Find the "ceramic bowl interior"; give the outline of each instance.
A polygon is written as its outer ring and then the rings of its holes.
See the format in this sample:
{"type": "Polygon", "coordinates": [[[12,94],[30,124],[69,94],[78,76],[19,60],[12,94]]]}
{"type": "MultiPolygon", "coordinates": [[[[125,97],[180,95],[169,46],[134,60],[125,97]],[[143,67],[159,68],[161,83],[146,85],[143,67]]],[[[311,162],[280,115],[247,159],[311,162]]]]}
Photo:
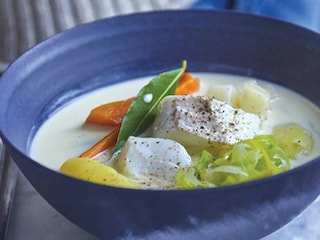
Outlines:
{"type": "Polygon", "coordinates": [[[33,130],[42,124],[51,113],[76,96],[97,88],[140,77],[154,75],[167,70],[179,67],[185,58],[188,62],[188,72],[228,73],[259,78],[285,86],[301,94],[319,106],[320,100],[318,83],[320,74],[320,35],[296,26],[262,17],[230,12],[200,11],[166,11],[130,15],[101,20],[80,26],[57,35],[41,43],[28,51],[14,62],[0,78],[0,117],[1,137],[14,160],[31,183],[48,202],[69,219],[81,227],[103,239],[121,238],[131,236],[148,237],[148,239],[210,239],[214,237],[218,239],[257,239],[274,231],[289,221],[298,214],[318,196],[320,188],[320,159],[315,159],[302,166],[279,175],[253,182],[220,188],[176,191],[130,190],[98,185],[64,176],[41,165],[28,156],[29,145],[33,130]]]}

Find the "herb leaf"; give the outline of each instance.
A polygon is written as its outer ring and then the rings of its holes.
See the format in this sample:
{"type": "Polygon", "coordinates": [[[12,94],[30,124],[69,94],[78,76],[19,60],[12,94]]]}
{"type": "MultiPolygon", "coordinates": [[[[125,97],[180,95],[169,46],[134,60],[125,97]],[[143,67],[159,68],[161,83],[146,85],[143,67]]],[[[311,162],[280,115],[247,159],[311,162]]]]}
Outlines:
{"type": "Polygon", "coordinates": [[[182,67],[179,69],[169,71],[161,74],[152,79],[149,83],[142,88],[128,110],[128,111],[123,119],[114,152],[118,151],[125,143],[129,136],[136,136],[140,134],[148,128],[153,121],[157,112],[157,108],[162,99],[166,96],[174,94],[178,83],[180,78],[184,72],[186,68],[186,61],[183,61],[182,67]]]}

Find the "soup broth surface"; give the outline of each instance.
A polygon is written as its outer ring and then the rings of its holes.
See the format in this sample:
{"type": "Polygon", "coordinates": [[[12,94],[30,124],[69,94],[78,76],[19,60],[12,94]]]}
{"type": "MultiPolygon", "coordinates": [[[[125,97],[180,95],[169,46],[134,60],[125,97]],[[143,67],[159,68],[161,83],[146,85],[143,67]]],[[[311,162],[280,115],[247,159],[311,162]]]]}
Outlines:
{"type": "MultiPolygon", "coordinates": [[[[95,126],[84,123],[90,111],[94,108],[98,106],[109,102],[123,100],[135,96],[144,85],[151,80],[150,76],[105,87],[88,93],[76,98],[67,104],[63,108],[52,115],[39,129],[32,140],[30,148],[30,156],[38,162],[47,167],[54,170],[58,170],[63,163],[70,157],[76,157],[89,148],[113,129],[112,128],[95,126]]],[[[290,123],[294,123],[298,124],[311,133],[314,140],[313,150],[307,155],[292,161],[292,167],[300,165],[320,155],[319,151],[320,147],[320,111],[315,105],[300,95],[283,87],[263,81],[245,77],[223,74],[193,73],[193,76],[199,78],[201,87],[200,94],[205,94],[210,86],[215,85],[220,85],[231,84],[238,86],[249,80],[256,80],[259,85],[271,92],[273,99],[270,105],[271,110],[268,119],[263,122],[264,133],[271,133],[273,127],[290,123]]]]}

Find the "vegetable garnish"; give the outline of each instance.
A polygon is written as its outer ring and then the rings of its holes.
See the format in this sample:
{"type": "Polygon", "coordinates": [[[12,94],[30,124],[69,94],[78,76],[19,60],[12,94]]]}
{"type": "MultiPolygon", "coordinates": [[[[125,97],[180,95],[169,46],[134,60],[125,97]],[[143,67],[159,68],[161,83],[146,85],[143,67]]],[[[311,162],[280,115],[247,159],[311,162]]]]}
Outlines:
{"type": "Polygon", "coordinates": [[[183,61],[182,68],[166,72],[159,75],[154,78],[145,86],[140,90],[137,96],[131,105],[127,113],[123,119],[119,134],[114,152],[118,151],[125,143],[129,136],[137,136],[143,132],[151,124],[155,117],[158,105],[164,97],[170,95],[174,95],[176,90],[177,85],[180,79],[186,68],[186,61],[183,61]]]}
{"type": "Polygon", "coordinates": [[[178,187],[182,189],[213,186],[223,186],[250,181],[273,175],[288,170],[290,167],[290,162],[288,157],[284,150],[277,145],[275,138],[271,135],[259,135],[252,139],[241,141],[240,142],[230,146],[222,155],[216,158],[207,151],[203,151],[195,166],[192,168],[187,170],[179,169],[176,178],[178,187]]]}

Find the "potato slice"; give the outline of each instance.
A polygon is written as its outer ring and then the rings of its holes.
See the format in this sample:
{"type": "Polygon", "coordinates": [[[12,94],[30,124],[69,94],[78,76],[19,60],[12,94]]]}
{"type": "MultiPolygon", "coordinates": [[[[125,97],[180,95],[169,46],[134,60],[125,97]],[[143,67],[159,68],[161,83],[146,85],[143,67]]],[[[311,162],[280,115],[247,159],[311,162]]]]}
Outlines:
{"type": "Polygon", "coordinates": [[[235,86],[231,85],[216,85],[218,86],[210,87],[207,94],[208,96],[212,96],[218,100],[225,102],[230,105],[234,107],[239,107],[239,98],[238,100],[239,95],[237,90],[235,86]]]}
{"type": "Polygon", "coordinates": [[[308,132],[300,126],[296,124],[288,124],[290,125],[275,128],[273,131],[273,134],[275,137],[279,146],[283,148],[288,155],[290,159],[296,159],[298,155],[298,154],[302,153],[306,154],[313,149],[313,139],[310,133],[308,132]]]}
{"type": "Polygon", "coordinates": [[[60,168],[60,172],[67,175],[80,179],[92,182],[101,184],[114,186],[128,188],[139,188],[138,185],[128,178],[121,174],[111,167],[107,166],[96,160],[88,158],[71,158],[66,161],[63,164],[60,168]]]}
{"type": "Polygon", "coordinates": [[[257,84],[256,81],[249,81],[245,83],[244,83],[241,94],[240,99],[240,108],[244,110],[245,111],[259,115],[261,117],[267,118],[268,116],[270,100],[271,100],[271,95],[268,91],[257,84]]]}

